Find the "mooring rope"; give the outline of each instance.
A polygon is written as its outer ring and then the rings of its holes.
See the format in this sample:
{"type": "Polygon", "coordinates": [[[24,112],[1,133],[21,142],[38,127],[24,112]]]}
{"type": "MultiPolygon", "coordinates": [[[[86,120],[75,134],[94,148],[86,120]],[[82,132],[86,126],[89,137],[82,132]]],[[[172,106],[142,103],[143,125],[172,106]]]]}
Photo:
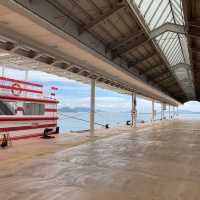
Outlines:
{"type": "MultiPolygon", "coordinates": [[[[58,114],[63,115],[61,116],[65,117],[77,120],[82,121],[87,123],[91,123],[89,122],[91,121],[87,120],[73,116],[61,113],[58,114]]],[[[107,125],[102,124],[97,122],[94,123],[94,124],[102,126],[106,128],[107,125]]]]}

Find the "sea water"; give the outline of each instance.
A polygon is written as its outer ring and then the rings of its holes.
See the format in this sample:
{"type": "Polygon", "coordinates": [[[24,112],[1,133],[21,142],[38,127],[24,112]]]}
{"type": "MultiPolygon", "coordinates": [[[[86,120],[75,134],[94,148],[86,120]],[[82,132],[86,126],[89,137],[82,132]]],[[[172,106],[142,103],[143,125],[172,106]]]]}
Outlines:
{"type": "MultiPolygon", "coordinates": [[[[59,119],[58,123],[60,127],[60,131],[62,132],[67,131],[76,131],[85,130],[89,129],[89,113],[83,112],[80,112],[76,113],[60,113],[59,115],[59,119]],[[73,119],[70,117],[74,117],[79,119],[73,119]],[[82,119],[86,121],[77,120],[82,119]]],[[[100,124],[104,125],[108,123],[110,127],[120,126],[118,125],[126,124],[126,120],[131,120],[131,114],[126,112],[97,112],[95,115],[95,121],[100,124]]],[[[151,119],[151,113],[138,113],[137,122],[142,122],[140,121],[149,122],[151,119]]],[[[179,114],[178,118],[195,119],[200,119],[200,114],[179,114]]],[[[159,112],[156,115],[156,120],[160,120],[161,116],[159,112]]],[[[169,116],[168,112],[165,112],[165,117],[168,118],[169,116]]],[[[101,127],[101,125],[95,125],[95,129],[101,127]]]]}
{"type": "MultiPolygon", "coordinates": [[[[85,130],[89,129],[89,113],[84,112],[80,112],[78,113],[60,113],[59,115],[59,119],[58,123],[60,127],[61,132],[66,131],[74,131],[85,130]],[[73,117],[79,119],[72,119],[73,117]],[[81,119],[85,120],[86,121],[81,121],[81,119]]],[[[126,121],[131,120],[131,115],[130,113],[122,112],[97,112],[95,115],[95,122],[103,125],[108,124],[109,124],[110,127],[118,126],[119,125],[126,124],[126,121]]],[[[141,122],[142,121],[147,122],[151,120],[151,113],[138,113],[137,122],[141,122]]],[[[156,121],[160,119],[160,115],[159,113],[156,117],[156,121]]],[[[101,127],[101,125],[97,125],[96,123],[95,127],[97,128],[101,127]]]]}

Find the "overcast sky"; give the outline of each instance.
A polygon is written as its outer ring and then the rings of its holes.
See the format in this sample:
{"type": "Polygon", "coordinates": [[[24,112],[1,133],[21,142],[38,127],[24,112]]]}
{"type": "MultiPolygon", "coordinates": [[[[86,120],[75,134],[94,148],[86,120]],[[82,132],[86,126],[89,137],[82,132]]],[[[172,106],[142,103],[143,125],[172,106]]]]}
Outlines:
{"type": "MultiPolygon", "coordinates": [[[[78,107],[82,106],[85,107],[89,107],[90,103],[90,86],[82,83],[53,75],[42,72],[34,71],[29,71],[29,81],[40,83],[44,85],[45,94],[48,95],[49,93],[49,89],[51,86],[55,86],[59,88],[57,96],[60,102],[59,107],[67,106],[74,107],[78,107]]],[[[131,97],[127,95],[121,94],[108,90],[97,88],[96,91],[96,105],[97,109],[109,111],[109,110],[116,111],[131,111],[131,97]]],[[[137,97],[137,110],[140,112],[151,112],[151,102],[137,97]]],[[[5,76],[6,76],[23,80],[25,79],[25,72],[17,70],[6,68],[5,72],[5,76]]],[[[192,101],[187,103],[183,106],[179,107],[182,109],[194,111],[200,111],[200,103],[192,101]]],[[[161,106],[157,103],[155,107],[159,111],[161,106]]]]}

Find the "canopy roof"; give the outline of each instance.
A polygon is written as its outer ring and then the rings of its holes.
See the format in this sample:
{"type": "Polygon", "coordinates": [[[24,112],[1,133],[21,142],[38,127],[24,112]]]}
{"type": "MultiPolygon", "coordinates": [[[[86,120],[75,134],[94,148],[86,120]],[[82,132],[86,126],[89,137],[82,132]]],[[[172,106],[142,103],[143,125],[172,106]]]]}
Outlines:
{"type": "Polygon", "coordinates": [[[199,13],[200,7],[200,1],[198,0],[183,0],[183,9],[185,17],[186,22],[187,38],[188,36],[189,45],[189,49],[191,56],[191,63],[193,67],[194,80],[196,95],[196,99],[199,100],[200,100],[200,68],[200,61],[199,57],[200,53],[200,11],[199,13]]]}
{"type": "MultiPolygon", "coordinates": [[[[197,61],[197,53],[193,54],[191,50],[191,45],[190,38],[188,34],[188,19],[192,17],[194,10],[191,6],[196,5],[198,1],[193,0],[190,6],[190,1],[172,0],[69,0],[46,0],[42,1],[32,0],[10,0],[1,2],[0,11],[3,11],[7,14],[2,14],[1,19],[4,23],[1,26],[0,35],[2,38],[0,46],[3,50],[8,50],[18,56],[23,56],[18,58],[11,56],[0,56],[1,62],[7,62],[23,66],[27,65],[27,58],[35,61],[31,64],[29,59],[29,67],[36,68],[39,62],[58,67],[53,72],[65,76],[59,68],[66,70],[78,75],[89,78],[94,77],[100,82],[128,91],[132,91],[138,88],[130,85],[122,86],[122,83],[115,81],[118,78],[114,74],[109,81],[106,77],[106,75],[90,67],[91,61],[80,57],[79,62],[74,62],[66,57],[64,62],[56,60],[55,52],[59,50],[60,52],[65,53],[70,50],[62,42],[58,43],[58,39],[54,36],[48,36],[47,40],[43,35],[36,32],[36,26],[24,20],[24,25],[21,25],[10,11],[4,11],[5,7],[11,9],[25,17],[32,20],[41,28],[45,21],[55,28],[66,34],[63,38],[70,36],[100,56],[113,66],[117,66],[122,70],[139,79],[151,86],[180,102],[185,102],[189,100],[199,99],[200,93],[197,83],[199,76],[195,74],[193,79],[193,72],[194,56],[197,61]],[[36,47],[37,41],[44,46],[48,43],[49,47],[38,51],[36,47]],[[21,45],[15,41],[29,41],[31,36],[32,44],[28,43],[21,45]],[[67,63],[71,63],[71,67],[67,67],[67,63]],[[18,34],[10,34],[13,31],[18,34]],[[188,6],[189,11],[185,11],[188,6]],[[19,34],[19,38],[15,36],[19,34]]],[[[198,53],[198,41],[195,40],[195,49],[198,53]]],[[[191,29],[198,28],[195,20],[195,26],[193,25],[191,29]]],[[[50,25],[46,28],[50,31],[50,25]]],[[[195,17],[198,15],[196,10],[195,17]]],[[[96,65],[99,63],[92,63],[96,65]]]]}

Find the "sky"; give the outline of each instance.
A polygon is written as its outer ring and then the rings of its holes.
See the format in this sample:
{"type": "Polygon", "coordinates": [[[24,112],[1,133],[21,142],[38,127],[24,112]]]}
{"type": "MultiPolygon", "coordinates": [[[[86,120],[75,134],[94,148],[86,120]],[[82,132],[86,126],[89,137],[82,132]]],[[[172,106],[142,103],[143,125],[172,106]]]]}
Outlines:
{"type": "MultiPolygon", "coordinates": [[[[37,83],[40,83],[44,85],[44,91],[46,96],[49,96],[51,86],[55,86],[58,87],[57,98],[60,102],[59,107],[69,106],[70,107],[90,107],[90,86],[77,81],[71,80],[42,72],[36,71],[29,71],[28,78],[29,81],[37,83]]],[[[97,87],[96,90],[96,108],[100,110],[116,112],[120,111],[125,112],[130,112],[131,108],[131,97],[127,95],[114,92],[110,90],[104,89],[97,87]]],[[[138,112],[147,112],[145,113],[151,112],[151,105],[152,105],[151,101],[137,97],[137,108],[138,112]]],[[[6,68],[4,75],[8,77],[15,78],[21,80],[25,80],[25,72],[13,69],[6,68]]],[[[191,101],[180,107],[180,109],[188,110],[193,111],[200,111],[200,103],[193,101],[191,101]]],[[[160,111],[160,104],[156,103],[154,108],[158,111],[160,111]]],[[[3,70],[0,66],[0,72],[3,70]]]]}

